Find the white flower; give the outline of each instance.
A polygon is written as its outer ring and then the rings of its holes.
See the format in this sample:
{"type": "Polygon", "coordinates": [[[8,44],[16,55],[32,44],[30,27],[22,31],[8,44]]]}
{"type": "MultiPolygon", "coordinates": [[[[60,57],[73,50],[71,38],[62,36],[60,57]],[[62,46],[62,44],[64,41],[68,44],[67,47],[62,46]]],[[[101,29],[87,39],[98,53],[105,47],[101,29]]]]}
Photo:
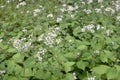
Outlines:
{"type": "Polygon", "coordinates": [[[33,13],[34,17],[35,15],[36,17],[41,10],[39,9],[35,9],[33,13]]]}
{"type": "Polygon", "coordinates": [[[93,52],[99,54],[100,53],[99,50],[96,50],[93,52]]]}
{"type": "Polygon", "coordinates": [[[26,13],[30,13],[29,9],[28,11],[27,9],[26,13]]]}
{"type": "Polygon", "coordinates": [[[67,10],[69,11],[73,11],[74,9],[74,7],[70,6],[69,5],[67,10]]]}
{"type": "Polygon", "coordinates": [[[0,74],[5,74],[7,72],[4,70],[0,70],[0,74]]]}
{"type": "Polygon", "coordinates": [[[93,76],[93,77],[88,78],[88,80],[95,80],[95,77],[97,76],[93,76]]]}
{"type": "Polygon", "coordinates": [[[24,49],[22,50],[27,51],[31,45],[31,42],[27,42],[24,44],[25,45],[21,47],[24,49]]]}
{"type": "Polygon", "coordinates": [[[98,3],[102,3],[104,1],[102,0],[98,0],[98,3]]]}
{"type": "Polygon", "coordinates": [[[19,5],[24,6],[26,5],[26,2],[24,1],[22,2],[20,2],[19,5]]]}
{"type": "Polygon", "coordinates": [[[115,13],[115,10],[109,7],[105,8],[105,11],[112,12],[110,13],[115,13]]]}
{"type": "Polygon", "coordinates": [[[89,8],[88,10],[86,9],[82,10],[87,14],[90,14],[92,12],[89,8]]]}
{"type": "Polygon", "coordinates": [[[40,9],[35,9],[34,12],[36,13],[40,12],[40,9]]]}
{"type": "Polygon", "coordinates": [[[88,5],[89,4],[93,2],[93,0],[87,0],[88,5]]]}
{"type": "Polygon", "coordinates": [[[59,39],[56,39],[56,43],[59,44],[61,41],[60,37],[59,39]]]}
{"type": "Polygon", "coordinates": [[[117,16],[117,20],[120,21],[120,16],[117,16]]]}
{"type": "Polygon", "coordinates": [[[77,76],[75,72],[73,74],[74,80],[78,79],[77,78],[76,76],[77,76]]]}
{"type": "Polygon", "coordinates": [[[20,7],[19,4],[15,7],[18,8],[20,7]]]}
{"type": "Polygon", "coordinates": [[[1,5],[0,8],[4,8],[6,6],[1,5]]]}
{"type": "Polygon", "coordinates": [[[59,22],[63,21],[61,20],[63,19],[58,17],[56,21],[59,22]]]}
{"type": "Polygon", "coordinates": [[[92,33],[94,33],[95,32],[94,27],[96,27],[92,24],[90,24],[86,26],[82,26],[84,27],[80,30],[83,32],[85,32],[87,30],[91,32],[92,33]]]}
{"type": "Polygon", "coordinates": [[[0,44],[3,40],[4,39],[0,39],[0,44]]]}
{"type": "Polygon", "coordinates": [[[22,41],[18,39],[15,39],[13,43],[13,47],[14,47],[19,51],[23,50],[22,49],[21,45],[22,43],[22,41]]]}
{"type": "Polygon", "coordinates": [[[117,5],[116,3],[116,11],[119,11],[120,9],[120,5],[117,5]]]}
{"type": "Polygon", "coordinates": [[[110,30],[108,30],[110,29],[106,30],[106,35],[109,36],[110,34],[110,30]]]}
{"type": "Polygon", "coordinates": [[[53,17],[53,14],[48,14],[47,17],[53,17]]]}
{"type": "Polygon", "coordinates": [[[100,30],[101,26],[99,25],[98,24],[96,29],[99,30],[100,30]]]}
{"type": "Polygon", "coordinates": [[[36,53],[38,54],[36,55],[39,61],[42,62],[42,58],[43,60],[42,56],[48,51],[45,49],[38,49],[40,50],[36,53]]]}
{"type": "Polygon", "coordinates": [[[99,8],[95,8],[96,13],[102,13],[102,10],[99,8]]]}

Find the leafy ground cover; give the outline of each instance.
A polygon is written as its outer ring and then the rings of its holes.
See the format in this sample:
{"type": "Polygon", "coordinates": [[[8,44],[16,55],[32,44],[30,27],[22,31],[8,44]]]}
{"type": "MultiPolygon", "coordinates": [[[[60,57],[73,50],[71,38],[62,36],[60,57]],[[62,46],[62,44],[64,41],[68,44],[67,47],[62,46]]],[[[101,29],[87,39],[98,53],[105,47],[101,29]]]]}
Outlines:
{"type": "Polygon", "coordinates": [[[120,80],[120,23],[120,0],[0,0],[0,80],[120,80]]]}

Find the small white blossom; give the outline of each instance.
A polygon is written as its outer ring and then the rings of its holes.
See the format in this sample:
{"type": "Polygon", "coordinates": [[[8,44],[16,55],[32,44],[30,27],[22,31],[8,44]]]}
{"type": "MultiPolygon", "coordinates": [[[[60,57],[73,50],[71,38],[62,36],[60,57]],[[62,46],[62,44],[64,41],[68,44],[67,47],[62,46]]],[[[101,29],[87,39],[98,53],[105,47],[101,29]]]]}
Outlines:
{"type": "Polygon", "coordinates": [[[92,33],[94,33],[95,32],[94,27],[96,27],[92,24],[90,24],[86,26],[82,26],[84,27],[80,30],[83,32],[85,32],[87,30],[91,32],[92,33]]]}
{"type": "Polygon", "coordinates": [[[73,74],[74,80],[78,79],[77,78],[77,74],[74,72],[73,74]]]}
{"type": "Polygon", "coordinates": [[[61,20],[63,19],[58,17],[56,21],[59,22],[63,21],[61,20]]]}
{"type": "Polygon", "coordinates": [[[74,9],[74,7],[72,6],[68,6],[68,10],[67,8],[68,11],[73,11],[74,9]]]}
{"type": "Polygon", "coordinates": [[[0,70],[0,74],[5,74],[7,72],[4,70],[0,70]]]}
{"type": "Polygon", "coordinates": [[[99,8],[95,8],[96,13],[102,13],[102,10],[99,8]]]}
{"type": "Polygon", "coordinates": [[[20,52],[23,51],[27,51],[31,46],[31,42],[25,42],[26,38],[21,38],[23,39],[14,39],[13,46],[14,47],[20,52]]]}
{"type": "Polygon", "coordinates": [[[93,3],[93,0],[87,0],[87,2],[88,4],[93,3]]]}
{"type": "Polygon", "coordinates": [[[99,50],[96,50],[93,52],[99,54],[100,53],[99,50]]]}
{"type": "Polygon", "coordinates": [[[120,5],[116,5],[116,11],[119,11],[120,9],[120,5]]]}
{"type": "Polygon", "coordinates": [[[110,30],[108,30],[110,29],[106,30],[106,35],[109,36],[110,34],[110,30]]]}
{"type": "Polygon", "coordinates": [[[7,3],[10,3],[11,1],[12,0],[7,0],[7,3]]]}
{"type": "Polygon", "coordinates": [[[117,16],[117,20],[120,21],[120,16],[117,16]]]}
{"type": "Polygon", "coordinates": [[[28,11],[27,9],[26,13],[30,13],[29,9],[28,11]]]}
{"type": "Polygon", "coordinates": [[[19,4],[15,7],[18,8],[20,7],[19,4]]]}
{"type": "Polygon", "coordinates": [[[104,1],[102,0],[98,0],[98,3],[102,3],[104,1]]]}
{"type": "Polygon", "coordinates": [[[98,24],[96,29],[99,30],[100,30],[101,26],[99,25],[98,24]]]}
{"type": "Polygon", "coordinates": [[[60,37],[59,39],[56,39],[56,43],[59,44],[61,41],[60,37]]]}
{"type": "Polygon", "coordinates": [[[53,17],[53,14],[48,14],[47,17],[53,17]]]}
{"type": "Polygon", "coordinates": [[[35,15],[36,17],[41,10],[39,9],[35,9],[33,13],[34,17],[35,15]]]}
{"type": "Polygon", "coordinates": [[[93,76],[93,77],[88,78],[88,80],[95,80],[95,77],[97,76],[93,76]]]}
{"type": "Polygon", "coordinates": [[[112,12],[110,13],[115,13],[115,10],[109,7],[105,8],[105,11],[112,12]]]}
{"type": "Polygon", "coordinates": [[[85,28],[82,28],[81,31],[84,32],[85,32],[85,28]]]}
{"type": "Polygon", "coordinates": [[[3,40],[4,39],[0,39],[0,44],[3,40]]]}
{"type": "Polygon", "coordinates": [[[40,50],[36,53],[38,54],[36,55],[39,61],[42,62],[42,58],[43,60],[42,56],[48,51],[45,49],[38,49],[40,50]]]}
{"type": "Polygon", "coordinates": [[[89,14],[93,12],[89,9],[84,9],[83,11],[87,14],[89,14]]]}
{"type": "Polygon", "coordinates": [[[38,13],[42,10],[38,9],[35,9],[34,12],[36,13],[38,13]]]}
{"type": "Polygon", "coordinates": [[[0,8],[4,8],[6,6],[1,5],[0,8]]]}
{"type": "Polygon", "coordinates": [[[24,1],[22,2],[20,2],[19,5],[24,6],[26,5],[26,2],[24,1]]]}

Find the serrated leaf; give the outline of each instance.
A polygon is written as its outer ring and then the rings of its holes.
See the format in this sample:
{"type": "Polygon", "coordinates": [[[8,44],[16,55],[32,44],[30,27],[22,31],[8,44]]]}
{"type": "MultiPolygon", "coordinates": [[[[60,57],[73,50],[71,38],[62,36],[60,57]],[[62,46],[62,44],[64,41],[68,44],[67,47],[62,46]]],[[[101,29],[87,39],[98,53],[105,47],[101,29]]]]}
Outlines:
{"type": "Polygon", "coordinates": [[[66,53],[64,56],[67,58],[75,59],[76,58],[76,54],[75,54],[71,52],[70,53],[66,53]]]}
{"type": "Polygon", "coordinates": [[[11,58],[16,62],[23,62],[24,56],[22,54],[18,53],[17,53],[11,58]]]}
{"type": "Polygon", "coordinates": [[[8,47],[8,45],[3,45],[5,44],[0,43],[0,48],[3,49],[7,49],[8,47]]]}
{"type": "Polygon", "coordinates": [[[99,66],[92,68],[91,71],[93,71],[95,73],[100,75],[105,74],[110,67],[105,65],[99,65],[99,66]]]}
{"type": "Polygon", "coordinates": [[[116,68],[119,73],[120,71],[120,66],[119,65],[115,65],[116,68]]]}
{"type": "Polygon", "coordinates": [[[14,48],[9,48],[7,51],[11,53],[14,52],[16,52],[16,49],[14,48]]]}
{"type": "Polygon", "coordinates": [[[4,32],[1,32],[0,34],[0,38],[4,37],[4,32]]]}
{"type": "Polygon", "coordinates": [[[74,76],[72,74],[68,73],[67,75],[66,73],[66,78],[64,79],[69,80],[74,80],[74,76]]]}
{"type": "Polygon", "coordinates": [[[66,72],[68,72],[72,70],[72,66],[76,63],[74,62],[67,62],[63,64],[66,72]]]}
{"type": "Polygon", "coordinates": [[[74,29],[73,32],[73,33],[76,37],[80,31],[80,28],[78,27],[74,29]]]}
{"type": "Polygon", "coordinates": [[[85,67],[87,67],[89,63],[88,62],[80,61],[78,62],[77,63],[77,67],[83,70],[85,70],[85,67]]]}
{"type": "Polygon", "coordinates": [[[33,73],[31,69],[25,68],[24,75],[25,76],[29,77],[34,75],[33,74],[33,73]]]}
{"type": "Polygon", "coordinates": [[[110,79],[116,79],[118,77],[118,73],[116,69],[112,68],[109,68],[107,74],[107,78],[110,79]]]}

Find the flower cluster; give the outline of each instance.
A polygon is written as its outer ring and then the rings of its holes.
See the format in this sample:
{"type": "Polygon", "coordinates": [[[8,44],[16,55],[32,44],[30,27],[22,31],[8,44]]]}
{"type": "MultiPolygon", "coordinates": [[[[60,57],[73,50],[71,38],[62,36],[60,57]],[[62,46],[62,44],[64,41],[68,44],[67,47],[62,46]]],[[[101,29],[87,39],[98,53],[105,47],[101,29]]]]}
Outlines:
{"type": "Polygon", "coordinates": [[[92,24],[90,24],[86,26],[82,26],[84,27],[80,30],[83,32],[85,32],[87,30],[91,32],[92,33],[96,32],[95,31],[94,28],[96,27],[92,24]]]}
{"type": "Polygon", "coordinates": [[[81,30],[82,32],[89,31],[92,33],[96,32],[95,31],[95,30],[99,30],[104,29],[104,27],[100,25],[99,24],[95,26],[96,25],[90,24],[89,25],[83,26],[83,28],[81,30]]]}
{"type": "Polygon", "coordinates": [[[31,46],[32,43],[30,42],[25,42],[26,38],[21,38],[23,39],[14,39],[13,46],[14,47],[20,52],[24,51],[22,52],[27,51],[28,51],[28,50],[31,46]]]}
{"type": "Polygon", "coordinates": [[[19,8],[21,6],[25,6],[26,4],[26,2],[24,1],[22,2],[21,2],[18,4],[17,4],[16,8],[19,8]]]}
{"type": "Polygon", "coordinates": [[[89,77],[88,80],[95,80],[95,77],[97,76],[92,76],[94,77],[89,77]]]}
{"type": "Polygon", "coordinates": [[[38,37],[38,41],[44,41],[44,44],[50,47],[54,47],[53,46],[56,42],[58,45],[61,41],[61,39],[60,38],[56,38],[59,33],[60,29],[61,28],[58,27],[54,28],[49,28],[50,30],[50,32],[46,34],[43,34],[38,37]]]}
{"type": "Polygon", "coordinates": [[[4,70],[0,70],[0,74],[5,74],[7,72],[4,70]]]}
{"type": "Polygon", "coordinates": [[[39,52],[38,50],[36,57],[37,55],[38,60],[41,62],[43,58],[41,57],[48,51],[45,49],[39,49],[39,52]]]}

